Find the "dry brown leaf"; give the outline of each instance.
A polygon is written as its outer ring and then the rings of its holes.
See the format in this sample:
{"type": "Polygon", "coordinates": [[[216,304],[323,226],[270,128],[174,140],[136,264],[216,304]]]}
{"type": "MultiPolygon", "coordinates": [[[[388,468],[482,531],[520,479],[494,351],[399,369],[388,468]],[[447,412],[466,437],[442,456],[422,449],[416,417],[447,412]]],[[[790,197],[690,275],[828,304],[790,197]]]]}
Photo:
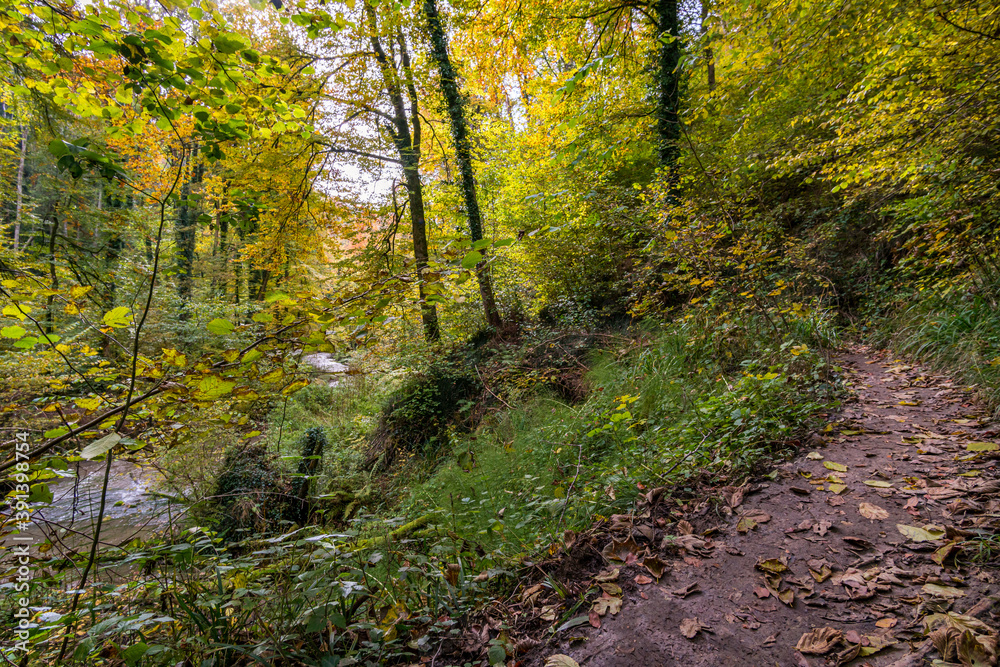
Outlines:
{"type": "Polygon", "coordinates": [[[667,566],[666,562],[657,557],[653,556],[644,559],[642,564],[645,569],[658,580],[662,577],[667,566]]]}
{"type": "Polygon", "coordinates": [[[580,667],[576,661],[570,657],[563,654],[555,654],[548,657],[543,667],[580,667]]]}
{"type": "Polygon", "coordinates": [[[690,595],[699,592],[698,583],[694,582],[683,587],[676,589],[672,590],[671,593],[676,596],[681,598],[685,598],[690,595]]]}
{"type": "Polygon", "coordinates": [[[859,513],[864,517],[870,520],[879,520],[879,521],[887,519],[889,516],[888,512],[882,507],[866,502],[862,502],[859,506],[859,513]]]}
{"type": "Polygon", "coordinates": [[[812,531],[821,537],[826,535],[826,534],[833,524],[829,521],[820,521],[813,526],[812,527],[812,531]]]}
{"type": "Polygon", "coordinates": [[[611,570],[604,570],[594,577],[594,581],[598,583],[611,582],[617,581],[619,577],[620,571],[617,567],[611,570]]]}
{"type": "Polygon", "coordinates": [[[683,636],[689,639],[693,639],[701,631],[707,628],[707,626],[703,625],[697,617],[693,618],[687,618],[683,619],[680,625],[680,630],[683,636]]]}
{"type": "Polygon", "coordinates": [[[677,530],[678,534],[683,535],[690,535],[694,534],[694,528],[689,522],[685,520],[680,520],[677,525],[677,530]]]}
{"type": "Polygon", "coordinates": [[[640,574],[636,576],[634,580],[637,585],[647,585],[653,582],[652,578],[640,574]]]}
{"type": "Polygon", "coordinates": [[[591,610],[595,612],[600,616],[603,616],[608,613],[615,615],[620,612],[623,601],[621,598],[601,597],[594,601],[591,610]]]}
{"type": "Polygon", "coordinates": [[[823,655],[829,652],[842,640],[843,636],[841,631],[833,628],[825,627],[812,630],[802,635],[799,640],[795,648],[800,652],[804,654],[823,655]]]}
{"type": "Polygon", "coordinates": [[[888,629],[893,628],[898,623],[898,619],[891,617],[887,617],[877,620],[875,624],[878,628],[888,629]]]}

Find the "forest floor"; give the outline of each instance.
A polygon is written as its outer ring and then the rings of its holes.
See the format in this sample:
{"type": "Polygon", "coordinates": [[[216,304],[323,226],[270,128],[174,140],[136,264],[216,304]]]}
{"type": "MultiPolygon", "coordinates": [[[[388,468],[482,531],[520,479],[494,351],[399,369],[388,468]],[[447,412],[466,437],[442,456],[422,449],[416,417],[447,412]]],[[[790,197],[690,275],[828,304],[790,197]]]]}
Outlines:
{"type": "MultiPolygon", "coordinates": [[[[590,608],[532,651],[522,664],[568,664],[559,654],[586,666],[784,666],[855,665],[915,667],[938,655],[925,633],[925,623],[937,628],[936,641],[956,664],[992,665],[1000,619],[991,614],[1000,573],[971,564],[972,553],[974,530],[994,535],[1000,510],[996,434],[969,391],[948,378],[860,347],[838,356],[851,395],[823,435],[815,434],[794,460],[778,466],[769,478],[744,487],[716,489],[716,499],[665,508],[652,491],[649,504],[632,515],[620,515],[567,544],[565,556],[539,565],[560,580],[571,581],[570,572],[587,573],[566,588],[601,592],[590,608]]],[[[545,590],[522,590],[519,615],[530,616],[545,606],[545,590]]]]}

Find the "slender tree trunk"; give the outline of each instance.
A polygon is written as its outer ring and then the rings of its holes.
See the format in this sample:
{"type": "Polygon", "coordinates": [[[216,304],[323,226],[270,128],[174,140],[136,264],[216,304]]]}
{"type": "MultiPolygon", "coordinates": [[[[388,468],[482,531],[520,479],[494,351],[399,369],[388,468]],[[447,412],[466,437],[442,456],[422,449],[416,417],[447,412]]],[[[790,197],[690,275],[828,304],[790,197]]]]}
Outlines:
{"type": "MultiPolygon", "coordinates": [[[[389,59],[380,41],[375,13],[371,0],[364,0],[364,10],[370,31],[370,39],[382,76],[384,89],[392,105],[394,113],[392,125],[389,129],[398,152],[404,173],[404,181],[408,191],[415,264],[418,276],[418,292],[425,338],[430,342],[440,339],[440,329],[435,305],[428,302],[424,286],[424,277],[429,265],[429,256],[422,186],[419,173],[421,130],[415,88],[410,85],[410,112],[408,120],[400,79],[394,61],[389,59]],[[411,135],[410,122],[414,127],[411,135]]],[[[398,35],[400,49],[406,54],[406,45],[398,35]]]]}
{"type": "Polygon", "coordinates": [[[715,89],[716,85],[716,77],[714,57],[714,53],[707,35],[707,22],[710,6],[709,0],[702,0],[701,5],[701,20],[700,31],[705,42],[704,51],[704,55],[706,63],[707,77],[707,83],[710,91],[715,89]]]}
{"type": "MultiPolygon", "coordinates": [[[[178,216],[175,231],[175,240],[177,248],[177,266],[178,270],[177,289],[181,301],[186,305],[191,299],[193,283],[193,271],[198,213],[198,209],[193,203],[191,197],[193,188],[200,184],[202,176],[202,166],[193,163],[198,150],[195,145],[185,159],[189,162],[190,176],[182,186],[180,194],[181,201],[178,211],[178,216]]],[[[185,307],[179,315],[181,319],[186,319],[190,316],[185,307]]]]}
{"type": "Polygon", "coordinates": [[[221,260],[219,264],[221,267],[221,279],[219,283],[219,294],[224,300],[228,291],[229,251],[228,239],[229,235],[228,224],[228,218],[224,215],[219,215],[220,239],[219,243],[221,260]]]}
{"type": "Polygon", "coordinates": [[[658,59],[657,122],[660,166],[668,170],[671,182],[676,182],[675,166],[679,155],[680,128],[679,123],[679,64],[681,52],[680,31],[677,0],[656,0],[655,4],[659,44],[658,59]]]}
{"type": "MultiPolygon", "coordinates": [[[[59,287],[58,275],[56,268],[55,254],[58,226],[58,219],[53,211],[49,240],[48,255],[48,262],[50,277],[50,289],[57,291],[59,287]]],[[[45,333],[50,334],[54,333],[55,327],[55,304],[53,295],[49,295],[47,299],[46,310],[45,333]]]]}
{"type": "MultiPolygon", "coordinates": [[[[423,6],[427,21],[431,48],[431,57],[439,69],[441,88],[448,110],[454,143],[462,193],[467,215],[471,240],[475,244],[483,238],[481,213],[476,190],[476,184],[472,161],[472,152],[465,110],[465,100],[459,89],[456,72],[450,59],[447,38],[436,5],[436,0],[424,0],[423,6]]],[[[485,247],[478,249],[484,259],[475,267],[486,320],[489,325],[496,328],[501,327],[502,323],[495,301],[492,283],[487,260],[487,251],[485,247]]]]}
{"type": "Polygon", "coordinates": [[[15,220],[13,244],[13,249],[15,253],[19,250],[23,202],[24,176],[26,162],[27,144],[27,127],[22,124],[20,136],[20,153],[16,179],[16,197],[15,220]]]}

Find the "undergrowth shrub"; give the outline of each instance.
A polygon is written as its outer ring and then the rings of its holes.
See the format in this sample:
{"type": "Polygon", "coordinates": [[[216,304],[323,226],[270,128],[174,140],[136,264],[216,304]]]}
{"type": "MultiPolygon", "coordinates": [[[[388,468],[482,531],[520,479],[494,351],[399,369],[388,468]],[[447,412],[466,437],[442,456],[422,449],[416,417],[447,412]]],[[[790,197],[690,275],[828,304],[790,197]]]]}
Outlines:
{"type": "Polygon", "coordinates": [[[227,451],[216,482],[216,491],[213,499],[218,515],[217,523],[219,530],[231,540],[242,539],[253,533],[265,533],[275,531],[286,516],[291,487],[281,474],[277,463],[260,442],[232,447],[227,451]]]}

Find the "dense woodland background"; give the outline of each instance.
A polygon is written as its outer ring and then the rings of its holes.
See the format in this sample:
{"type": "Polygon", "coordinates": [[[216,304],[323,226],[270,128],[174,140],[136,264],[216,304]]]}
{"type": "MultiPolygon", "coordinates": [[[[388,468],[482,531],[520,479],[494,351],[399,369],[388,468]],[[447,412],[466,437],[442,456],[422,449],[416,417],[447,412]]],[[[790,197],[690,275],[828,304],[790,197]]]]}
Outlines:
{"type": "MultiPolygon", "coordinates": [[[[213,2],[202,0],[60,2],[0,1],[0,293],[3,299],[0,356],[7,534],[16,529],[18,499],[43,513],[57,483],[84,464],[110,479],[117,460],[156,472],[162,526],[136,537],[95,519],[74,529],[47,523],[31,595],[50,612],[33,626],[25,664],[409,664],[443,652],[450,664],[501,664],[523,652],[506,629],[478,648],[459,643],[461,624],[496,610],[531,560],[566,547],[569,533],[622,509],[656,486],[684,501],[704,485],[739,484],[793,453],[835,405],[840,388],[826,352],[850,340],[884,345],[960,374],[992,406],[1000,405],[1000,281],[996,217],[1000,202],[1000,6],[975,0],[739,0],[590,2],[541,0],[213,2]],[[14,432],[30,432],[31,466],[16,468],[14,432]],[[349,369],[321,377],[305,357],[318,354],[349,369]]],[[[12,628],[16,594],[8,586],[4,628],[12,628]]],[[[574,615],[550,609],[554,626],[574,615]]]]}

